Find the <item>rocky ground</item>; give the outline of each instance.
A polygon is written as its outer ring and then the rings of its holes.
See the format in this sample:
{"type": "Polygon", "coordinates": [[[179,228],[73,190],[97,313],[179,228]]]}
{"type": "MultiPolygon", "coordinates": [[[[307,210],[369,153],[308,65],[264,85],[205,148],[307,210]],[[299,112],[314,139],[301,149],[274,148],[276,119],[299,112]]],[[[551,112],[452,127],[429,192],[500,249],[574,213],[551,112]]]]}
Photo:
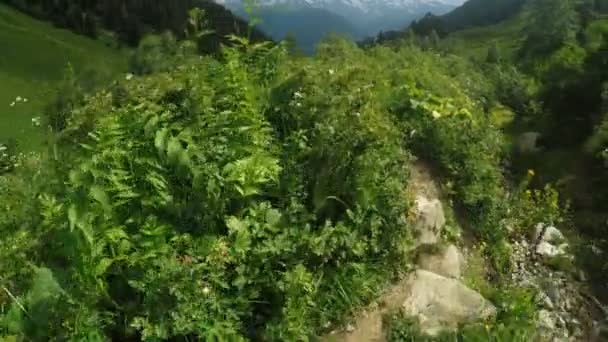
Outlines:
{"type": "Polygon", "coordinates": [[[513,259],[514,271],[512,275],[512,280],[521,287],[531,288],[538,293],[537,299],[542,307],[538,316],[538,326],[543,340],[552,341],[602,341],[601,332],[605,324],[603,320],[605,313],[601,304],[591,295],[586,286],[587,276],[582,270],[556,271],[555,262],[556,258],[561,258],[565,263],[572,257],[569,253],[567,243],[561,233],[554,227],[539,224],[535,233],[530,239],[525,239],[513,243],[513,259]]]}
{"type": "MultiPolygon", "coordinates": [[[[379,299],[357,315],[352,323],[321,338],[322,341],[363,342],[385,341],[385,333],[383,325],[383,315],[402,309],[407,315],[418,319],[422,333],[432,336],[445,329],[454,329],[459,325],[487,319],[496,314],[496,308],[478,293],[464,284],[462,278],[467,266],[467,251],[455,245],[443,243],[441,237],[446,220],[439,187],[432,175],[428,166],[418,161],[412,168],[409,192],[415,200],[416,213],[414,226],[417,233],[416,247],[425,246],[417,259],[416,270],[382,294],[379,299]]],[[[570,258],[568,243],[561,232],[554,227],[539,224],[533,235],[513,243],[513,266],[512,281],[519,286],[532,289],[537,295],[537,300],[542,307],[538,314],[538,341],[603,341],[599,334],[603,324],[601,320],[605,315],[597,300],[587,294],[585,286],[586,276],[582,271],[570,273],[555,270],[554,261],[560,258],[566,261],[570,258]]]]}

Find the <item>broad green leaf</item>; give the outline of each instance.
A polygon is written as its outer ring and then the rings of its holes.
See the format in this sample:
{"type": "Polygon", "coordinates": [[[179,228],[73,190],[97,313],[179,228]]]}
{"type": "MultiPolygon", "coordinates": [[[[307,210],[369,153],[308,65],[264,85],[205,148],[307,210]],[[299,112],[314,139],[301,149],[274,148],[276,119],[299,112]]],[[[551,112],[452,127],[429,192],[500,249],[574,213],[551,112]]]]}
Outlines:
{"type": "Polygon", "coordinates": [[[176,164],[180,157],[180,154],[183,153],[183,149],[181,143],[179,139],[175,137],[171,137],[169,140],[167,147],[167,156],[170,162],[176,164]]]}
{"type": "Polygon", "coordinates": [[[153,115],[148,121],[144,127],[144,132],[148,137],[157,126],[159,121],[160,121],[158,115],[153,115]]]}
{"type": "Polygon", "coordinates": [[[95,185],[90,188],[90,194],[96,201],[100,203],[106,212],[110,212],[111,210],[110,200],[107,194],[106,193],[100,186],[95,185]]]}
{"type": "Polygon", "coordinates": [[[270,209],[266,211],[266,221],[269,225],[273,226],[278,225],[281,219],[281,214],[278,210],[274,209],[270,209]]]}
{"type": "Polygon", "coordinates": [[[115,260],[108,258],[102,258],[95,268],[95,276],[99,277],[103,275],[106,271],[112,264],[115,260]]]}
{"type": "Polygon", "coordinates": [[[166,144],[167,136],[169,131],[166,127],[156,132],[155,139],[154,143],[156,148],[159,153],[159,154],[164,155],[166,144]]]}
{"type": "Polygon", "coordinates": [[[71,231],[72,230],[76,227],[78,219],[78,214],[77,210],[76,205],[72,204],[68,209],[68,218],[71,231]]]}

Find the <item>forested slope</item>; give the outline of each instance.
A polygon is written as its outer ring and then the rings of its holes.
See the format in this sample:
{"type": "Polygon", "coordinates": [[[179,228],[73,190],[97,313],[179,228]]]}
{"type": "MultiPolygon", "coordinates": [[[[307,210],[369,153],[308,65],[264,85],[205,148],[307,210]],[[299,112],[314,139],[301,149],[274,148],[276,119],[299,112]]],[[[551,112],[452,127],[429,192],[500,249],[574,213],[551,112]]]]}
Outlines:
{"type": "Polygon", "coordinates": [[[208,20],[207,27],[215,33],[207,37],[208,43],[207,50],[216,50],[220,41],[227,42],[224,37],[228,34],[248,35],[250,31],[252,40],[266,39],[260,31],[249,28],[247,22],[233,15],[230,11],[210,0],[163,0],[159,1],[117,0],[88,1],[84,0],[75,1],[67,0],[37,0],[24,2],[16,0],[2,0],[5,2],[35,16],[49,20],[61,27],[66,27],[78,32],[89,36],[96,37],[100,29],[107,29],[117,33],[121,39],[131,45],[136,45],[145,34],[169,30],[178,36],[182,36],[187,25],[188,11],[196,7],[204,10],[208,20]]]}

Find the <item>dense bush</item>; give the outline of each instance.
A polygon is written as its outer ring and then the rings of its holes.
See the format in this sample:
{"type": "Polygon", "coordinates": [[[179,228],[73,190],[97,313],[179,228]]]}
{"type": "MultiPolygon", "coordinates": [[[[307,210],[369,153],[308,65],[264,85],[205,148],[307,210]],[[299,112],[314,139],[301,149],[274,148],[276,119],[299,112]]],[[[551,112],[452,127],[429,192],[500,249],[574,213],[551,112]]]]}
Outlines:
{"type": "MultiPolygon", "coordinates": [[[[509,202],[499,165],[505,149],[502,136],[484,110],[484,100],[494,95],[481,73],[468,62],[453,56],[445,58],[410,47],[359,49],[349,42],[333,38],[320,45],[316,58],[288,58],[286,49],[232,38],[237,47],[225,48],[219,57],[188,58],[179,65],[150,70],[163,72],[120,80],[109,89],[82,98],[65,117],[48,160],[35,160],[0,182],[5,197],[0,198],[0,232],[4,237],[0,257],[7,297],[0,297],[0,334],[21,336],[30,339],[163,339],[167,338],[305,340],[369,301],[394,274],[395,266],[406,263],[411,249],[406,189],[410,151],[435,163],[444,176],[449,194],[464,209],[478,238],[488,242],[498,271],[508,270],[507,218],[509,202]]],[[[153,68],[161,59],[152,56],[153,68]]]]}
{"type": "Polygon", "coordinates": [[[337,71],[331,81],[321,83],[320,73],[327,74],[329,70],[319,67],[280,79],[272,69],[281,68],[284,50],[253,47],[246,54],[227,48],[223,64],[212,59],[179,67],[175,72],[122,82],[122,101],[115,102],[111,91],[99,93],[73,114],[62,140],[67,145],[59,155],[71,164],[55,166],[65,183],[33,197],[20,187],[30,218],[19,217],[2,223],[2,230],[8,237],[2,242],[23,241],[2,249],[2,260],[16,253],[25,264],[21,270],[7,273],[17,300],[3,318],[5,332],[34,338],[114,336],[152,338],[195,335],[205,339],[264,335],[270,339],[297,340],[314,333],[323,320],[336,320],[352,307],[336,305],[328,290],[341,281],[347,293],[372,295],[377,284],[368,282],[381,271],[373,268],[379,261],[399,260],[407,232],[404,219],[408,153],[401,148],[401,136],[389,118],[374,110],[355,116],[362,103],[350,99],[360,95],[352,88],[345,88],[340,99],[330,95],[320,87],[337,86],[356,75],[353,71],[337,71]],[[318,113],[304,114],[316,107],[318,113]]]}

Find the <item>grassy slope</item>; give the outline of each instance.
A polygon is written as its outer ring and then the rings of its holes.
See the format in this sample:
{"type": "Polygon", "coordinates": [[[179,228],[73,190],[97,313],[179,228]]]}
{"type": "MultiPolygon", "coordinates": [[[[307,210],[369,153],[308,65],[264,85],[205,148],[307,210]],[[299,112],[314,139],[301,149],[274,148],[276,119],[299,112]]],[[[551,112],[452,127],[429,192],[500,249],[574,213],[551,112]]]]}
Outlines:
{"type": "Polygon", "coordinates": [[[40,116],[42,110],[53,94],[53,86],[62,79],[67,64],[71,63],[76,71],[85,67],[93,67],[116,72],[126,69],[126,59],[123,53],[108,47],[100,42],[76,35],[66,30],[56,28],[49,24],[35,20],[0,3],[0,66],[0,141],[5,141],[9,138],[16,138],[23,150],[31,150],[39,148],[44,140],[42,130],[32,127],[31,118],[40,116]],[[19,103],[13,107],[9,106],[17,96],[28,98],[28,103],[19,103]]]}
{"type": "MultiPolygon", "coordinates": [[[[524,11],[514,17],[494,25],[479,27],[458,31],[451,34],[445,39],[444,44],[459,55],[468,57],[472,57],[478,60],[482,60],[486,58],[488,50],[495,42],[498,46],[501,57],[507,60],[514,60],[517,52],[523,43],[525,38],[524,30],[527,22],[528,12],[524,11]]],[[[608,34],[608,16],[603,16],[592,22],[586,30],[589,39],[588,46],[590,50],[597,49],[601,42],[601,34],[608,34]]]]}
{"type": "Polygon", "coordinates": [[[502,58],[510,59],[515,56],[516,52],[523,42],[525,36],[521,33],[524,29],[526,24],[526,12],[522,13],[512,18],[495,25],[473,28],[455,32],[449,35],[446,39],[445,44],[459,54],[468,57],[473,57],[477,59],[483,59],[487,56],[488,49],[492,44],[497,43],[502,58]]]}

